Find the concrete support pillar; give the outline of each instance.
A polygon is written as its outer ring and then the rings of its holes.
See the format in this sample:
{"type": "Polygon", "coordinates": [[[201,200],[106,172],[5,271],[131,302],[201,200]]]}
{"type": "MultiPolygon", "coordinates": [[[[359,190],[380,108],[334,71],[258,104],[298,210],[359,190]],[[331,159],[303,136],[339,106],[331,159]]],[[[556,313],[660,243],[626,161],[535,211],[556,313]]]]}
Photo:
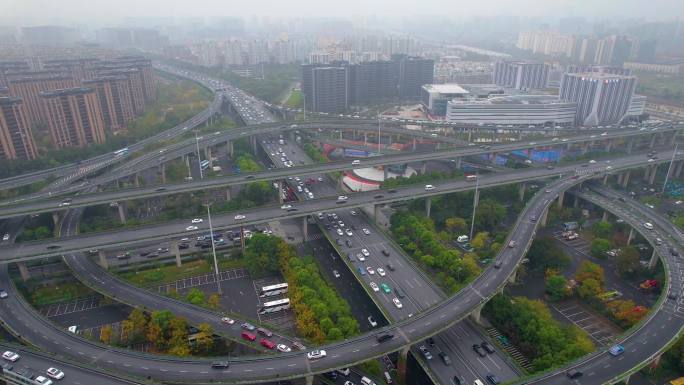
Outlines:
{"type": "Polygon", "coordinates": [[[471,319],[477,323],[477,324],[481,324],[481,312],[484,306],[484,304],[481,304],[477,306],[470,314],[471,319]]]}
{"type": "Polygon", "coordinates": [[[373,209],[375,224],[378,226],[380,226],[379,220],[380,216],[380,205],[374,205],[374,211],[373,209]]]}
{"type": "Polygon", "coordinates": [[[515,270],[513,270],[512,274],[509,276],[508,281],[509,284],[514,284],[516,283],[517,269],[515,270]]]}
{"type": "Polygon", "coordinates": [[[140,175],[139,173],[135,173],[133,177],[134,182],[134,186],[136,187],[140,187],[140,175]]]}
{"type": "Polygon", "coordinates": [[[457,159],[456,157],[456,166],[459,170],[461,167],[462,157],[458,157],[457,159]]]}
{"type": "Polygon", "coordinates": [[[574,197],[573,206],[573,208],[578,208],[579,206],[579,198],[576,194],[574,197]]]}
{"type": "Polygon", "coordinates": [[[561,191],[558,196],[558,205],[561,209],[563,207],[564,199],[564,197],[565,191],[561,191]]]}
{"type": "MultiPolygon", "coordinates": [[[[161,176],[161,180],[162,184],[165,184],[166,182],[165,163],[161,163],[159,166],[159,171],[161,176]]],[[[136,179],[137,181],[137,178],[136,179]]]]}
{"type": "Polygon", "coordinates": [[[230,186],[228,186],[227,188],[226,186],[225,192],[226,196],[226,200],[229,201],[231,200],[231,193],[230,186]]]}
{"type": "Polygon", "coordinates": [[[631,154],[634,144],[634,139],[633,137],[629,139],[627,145],[627,154],[631,154]]]}
{"type": "Polygon", "coordinates": [[[604,210],[603,213],[602,218],[601,220],[605,222],[606,220],[607,222],[608,216],[608,212],[604,210]]]}
{"type": "Polygon", "coordinates": [[[175,256],[177,268],[182,266],[182,262],[181,257],[179,246],[177,241],[175,241],[171,243],[171,251],[175,256]]]}
{"type": "Polygon", "coordinates": [[[314,376],[313,375],[309,375],[305,377],[306,381],[306,385],[313,385],[314,380],[314,376]]]}
{"type": "Polygon", "coordinates": [[[632,240],[634,239],[635,232],[633,228],[630,227],[629,235],[628,236],[627,245],[630,245],[632,240]]]}
{"type": "Polygon", "coordinates": [[[675,178],[679,178],[684,167],[684,160],[680,161],[679,161],[677,166],[676,167],[673,177],[675,178]]]}
{"type": "Polygon", "coordinates": [[[387,180],[388,178],[388,166],[390,165],[384,165],[383,168],[383,181],[387,180]]]}
{"type": "Polygon", "coordinates": [[[440,142],[439,141],[436,145],[436,149],[438,150],[442,149],[441,148],[442,143],[440,142]]]}
{"type": "Polygon", "coordinates": [[[661,133],[657,134],[660,138],[660,145],[663,146],[664,146],[666,141],[666,137],[664,133],[660,134],[661,133]]]}
{"type": "Polygon", "coordinates": [[[256,136],[251,136],[251,140],[253,155],[256,156],[257,156],[257,141],[256,136]]]}
{"type": "Polygon", "coordinates": [[[119,202],[118,205],[118,212],[121,223],[124,224],[126,223],[126,203],[124,202],[119,202]]]}
{"type": "Polygon", "coordinates": [[[424,161],[422,163],[421,169],[421,173],[422,175],[426,174],[426,167],[427,163],[428,162],[424,161]]]}
{"type": "Polygon", "coordinates": [[[103,269],[107,270],[108,268],[108,262],[106,257],[106,253],[104,251],[100,250],[101,251],[98,251],[99,260],[99,264],[103,269]]]}
{"type": "Polygon", "coordinates": [[[543,228],[544,227],[547,225],[548,215],[548,209],[542,213],[540,220],[540,224],[543,228]]]}
{"type": "Polygon", "coordinates": [[[279,202],[282,206],[283,202],[283,184],[282,180],[279,180],[275,183],[277,183],[277,191],[279,202]]]}
{"type": "Polygon", "coordinates": [[[623,175],[623,173],[619,173],[617,176],[617,183],[620,187],[622,185],[623,175]]]}
{"type": "Polygon", "coordinates": [[[524,201],[524,198],[526,190],[526,184],[524,183],[520,183],[518,191],[519,199],[521,202],[524,201]]]}
{"type": "Polygon", "coordinates": [[[416,139],[414,136],[413,140],[412,149],[414,151],[416,151],[417,146],[416,145],[416,139]]]}
{"type": "Polygon", "coordinates": [[[307,217],[305,216],[303,217],[302,226],[303,242],[306,242],[308,239],[308,226],[307,217]]]}
{"type": "Polygon", "coordinates": [[[427,196],[425,204],[426,214],[427,217],[430,217],[431,211],[431,198],[427,196]]]}
{"type": "Polygon", "coordinates": [[[657,172],[657,165],[653,165],[651,168],[651,173],[649,179],[649,185],[653,185],[654,183],[657,172]]]}
{"type": "Polygon", "coordinates": [[[607,185],[608,181],[608,179],[609,175],[607,174],[605,174],[603,178],[602,183],[603,185],[607,185]]]}
{"type": "Polygon", "coordinates": [[[630,175],[631,174],[631,170],[627,170],[627,171],[623,173],[623,177],[622,184],[621,184],[623,188],[626,188],[628,184],[630,175]]]}
{"type": "Polygon", "coordinates": [[[226,145],[227,147],[227,153],[230,158],[234,157],[233,156],[234,149],[232,141],[227,141],[226,145]]]}
{"type": "Polygon", "coordinates": [[[658,254],[657,256],[656,250],[654,250],[651,257],[649,261],[648,268],[651,269],[655,268],[656,265],[658,260],[658,254]]]}
{"type": "Polygon", "coordinates": [[[27,281],[31,278],[30,273],[27,267],[25,262],[22,261],[17,263],[20,273],[21,277],[23,281],[27,281]]]}
{"type": "MultiPolygon", "coordinates": [[[[367,138],[367,132],[364,132],[364,146],[367,146],[368,141],[367,138]]],[[[414,149],[415,151],[415,146],[414,149]]]]}
{"type": "Polygon", "coordinates": [[[581,150],[582,155],[586,154],[588,151],[589,147],[589,143],[588,142],[584,142],[586,143],[583,143],[582,148],[582,152],[581,150]]]}
{"type": "Polygon", "coordinates": [[[410,346],[405,346],[399,351],[399,355],[397,365],[397,369],[399,380],[399,384],[405,384],[408,355],[410,350],[410,346]]]}
{"type": "Polygon", "coordinates": [[[212,155],[212,151],[211,146],[207,146],[205,150],[206,156],[207,161],[209,162],[209,166],[210,168],[213,167],[212,155]]]}
{"type": "Polygon", "coordinates": [[[53,226],[54,229],[58,229],[60,226],[61,217],[59,212],[52,212],[53,226]]]}
{"type": "Polygon", "coordinates": [[[649,144],[649,148],[653,148],[654,147],[657,136],[657,134],[656,136],[655,134],[651,136],[651,139],[649,144]]]}
{"type": "Polygon", "coordinates": [[[610,138],[609,140],[607,140],[606,148],[606,152],[610,152],[612,148],[613,142],[610,138]]]}

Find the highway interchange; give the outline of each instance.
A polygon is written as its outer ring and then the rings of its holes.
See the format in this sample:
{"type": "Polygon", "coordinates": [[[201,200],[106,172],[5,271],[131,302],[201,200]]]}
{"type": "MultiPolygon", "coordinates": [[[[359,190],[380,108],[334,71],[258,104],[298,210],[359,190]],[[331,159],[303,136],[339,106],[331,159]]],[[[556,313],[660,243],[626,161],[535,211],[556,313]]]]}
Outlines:
{"type": "MultiPolygon", "coordinates": [[[[64,331],[56,330],[39,316],[14,292],[10,299],[2,302],[2,318],[15,333],[42,348],[79,361],[86,360],[101,367],[171,381],[207,381],[214,379],[231,382],[249,382],[274,378],[273,373],[278,373],[280,378],[303,376],[357,363],[416,342],[445,328],[466,316],[502,287],[523,256],[533,237],[537,222],[528,219],[533,215],[539,218],[556,196],[572,186],[599,173],[605,172],[607,165],[603,165],[584,169],[577,165],[558,167],[554,170],[533,169],[516,173],[512,176],[497,175],[490,177],[482,177],[480,183],[482,187],[533,179],[541,179],[560,174],[560,179],[547,186],[549,193],[541,192],[533,198],[522,213],[509,238],[519,241],[518,247],[503,250],[498,257],[502,264],[500,269],[489,268],[467,288],[441,303],[402,321],[398,321],[384,329],[393,333],[396,337],[381,344],[365,335],[340,343],[327,346],[328,357],[322,360],[310,362],[302,352],[279,355],[274,357],[258,357],[231,360],[231,369],[220,371],[210,370],[207,360],[183,360],[145,356],[88,342],[64,331]]],[[[437,191],[427,192],[420,186],[397,189],[396,193],[367,193],[353,194],[347,203],[339,205],[334,197],[315,199],[297,204],[299,211],[295,214],[283,212],[279,207],[263,208],[245,212],[248,219],[237,224],[262,223],[272,219],[295,217],[343,207],[345,210],[369,204],[381,204],[473,188],[472,183],[460,181],[439,182],[437,191]]],[[[45,248],[58,242],[38,243],[10,248],[10,253],[2,252],[2,258],[7,261],[25,257],[32,258],[76,252],[109,245],[119,246],[140,241],[125,231],[94,235],[69,237],[66,230],[67,238],[59,242],[60,248],[56,251],[45,248]],[[114,242],[104,240],[105,236],[117,238],[114,242]]],[[[144,239],[159,239],[151,234],[168,231],[164,239],[189,234],[179,227],[186,223],[175,223],[136,229],[144,239]]],[[[645,158],[640,154],[616,159],[611,163],[612,171],[645,165],[645,158]]],[[[645,328],[655,324],[656,317],[663,317],[663,322],[671,322],[673,332],[681,329],[681,318],[665,311],[655,312],[645,328]]],[[[235,227],[236,223],[232,213],[215,218],[217,228],[235,227]]],[[[605,370],[583,379],[581,383],[602,383],[612,371],[605,370]]],[[[585,373],[591,373],[592,368],[604,358],[589,360],[585,373]]],[[[74,227],[69,215],[77,215],[73,209],[64,221],[67,230],[74,227]]],[[[9,285],[5,263],[0,276],[3,285],[9,285]]],[[[565,376],[561,373],[553,377],[546,377],[540,381],[559,381],[565,376]]],[[[659,162],[669,158],[672,152],[660,152],[659,162]]],[[[621,359],[626,369],[630,369],[630,359],[621,359]]],[[[633,354],[634,360],[643,359],[643,355],[633,354]]],[[[639,334],[640,339],[647,330],[642,329],[639,334]]],[[[674,289],[679,281],[673,278],[674,289]]]]}

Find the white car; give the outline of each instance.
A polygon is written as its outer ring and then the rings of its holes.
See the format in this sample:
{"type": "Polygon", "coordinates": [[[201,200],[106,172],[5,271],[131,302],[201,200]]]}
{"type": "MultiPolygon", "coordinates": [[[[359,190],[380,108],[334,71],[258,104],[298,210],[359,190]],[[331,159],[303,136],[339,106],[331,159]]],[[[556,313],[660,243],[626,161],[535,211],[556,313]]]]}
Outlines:
{"type": "Polygon", "coordinates": [[[223,323],[231,325],[235,323],[235,320],[228,317],[222,317],[221,320],[223,323]]]}
{"type": "Polygon", "coordinates": [[[430,191],[435,189],[435,186],[430,184],[426,185],[425,186],[425,191],[430,191]]]}
{"type": "Polygon", "coordinates": [[[5,351],[2,356],[3,359],[13,362],[16,362],[20,357],[17,353],[10,351],[5,351]]]}
{"type": "Polygon", "coordinates": [[[363,248],[361,251],[361,252],[365,257],[369,257],[370,255],[369,251],[367,249],[363,248]]]}
{"type": "Polygon", "coordinates": [[[3,240],[4,241],[5,241],[9,240],[10,236],[7,232],[5,235],[4,233],[3,240]]]}
{"type": "Polygon", "coordinates": [[[372,289],[374,292],[378,292],[379,291],[379,287],[378,286],[375,282],[370,282],[369,284],[372,289]]]}
{"type": "Polygon", "coordinates": [[[352,235],[353,237],[353,232],[349,229],[347,227],[346,232],[347,236],[351,237],[352,235]]]}
{"type": "Polygon", "coordinates": [[[56,368],[51,367],[46,370],[46,374],[51,378],[59,380],[65,377],[65,373],[60,370],[56,368]]]}
{"type": "Polygon", "coordinates": [[[291,206],[293,205],[287,204],[284,205],[283,206],[282,204],[281,209],[286,210],[287,210],[293,207],[291,206]]]}
{"type": "Polygon", "coordinates": [[[598,163],[596,161],[592,159],[593,160],[589,160],[589,163],[592,164],[598,163]]]}
{"type": "Polygon", "coordinates": [[[340,278],[341,275],[340,274],[337,270],[333,270],[332,272],[334,277],[336,278],[340,278]]]}
{"type": "Polygon", "coordinates": [[[371,267],[369,265],[366,269],[367,271],[370,275],[374,275],[375,274],[375,270],[371,267]]]}
{"type": "Polygon", "coordinates": [[[352,165],[360,165],[361,161],[360,163],[360,160],[354,160],[352,163],[352,165]]]}
{"type": "Polygon", "coordinates": [[[647,222],[643,224],[644,227],[649,230],[653,230],[654,226],[650,223],[647,222]]]}
{"type": "Polygon", "coordinates": [[[365,257],[361,253],[357,253],[357,255],[356,256],[359,261],[363,262],[365,261],[365,257]]]}
{"type": "Polygon", "coordinates": [[[386,275],[385,270],[381,268],[377,268],[377,270],[376,270],[378,274],[379,275],[383,277],[386,275]]]}
{"type": "Polygon", "coordinates": [[[241,220],[246,218],[246,216],[244,215],[239,214],[235,216],[234,219],[237,220],[241,220]]]}
{"type": "Polygon", "coordinates": [[[370,231],[366,228],[363,228],[362,231],[365,235],[370,235],[370,231]]]}
{"type": "Polygon", "coordinates": [[[371,327],[375,327],[377,326],[377,322],[374,318],[373,316],[370,316],[366,319],[368,319],[369,323],[371,326],[371,327]]]}
{"type": "Polygon", "coordinates": [[[346,196],[338,196],[337,200],[340,201],[347,201],[348,199],[348,197],[346,196]]]}
{"type": "Polygon", "coordinates": [[[192,225],[194,226],[190,226],[186,227],[186,231],[191,231],[199,229],[197,228],[199,227],[192,225]]]}
{"type": "Polygon", "coordinates": [[[339,228],[336,230],[338,235],[342,236],[344,233],[342,229],[339,228]]]}
{"type": "Polygon", "coordinates": [[[8,297],[8,293],[4,290],[0,289],[0,299],[4,299],[8,297]]]}
{"type": "Polygon", "coordinates": [[[401,302],[398,298],[393,298],[393,300],[392,300],[394,304],[397,308],[401,309],[403,306],[401,302]]]}
{"type": "Polygon", "coordinates": [[[276,347],[277,350],[281,352],[286,353],[291,352],[291,348],[284,344],[278,344],[276,347]]]}
{"type": "Polygon", "coordinates": [[[203,219],[199,218],[196,218],[192,219],[191,223],[196,224],[202,223],[203,221],[203,219]]]}
{"type": "Polygon", "coordinates": [[[327,354],[325,350],[314,350],[308,353],[307,352],[307,357],[309,360],[313,360],[322,358],[326,357],[327,354]]]}
{"type": "Polygon", "coordinates": [[[41,385],[52,385],[53,383],[53,381],[43,376],[37,376],[34,380],[35,383],[41,385]]]}

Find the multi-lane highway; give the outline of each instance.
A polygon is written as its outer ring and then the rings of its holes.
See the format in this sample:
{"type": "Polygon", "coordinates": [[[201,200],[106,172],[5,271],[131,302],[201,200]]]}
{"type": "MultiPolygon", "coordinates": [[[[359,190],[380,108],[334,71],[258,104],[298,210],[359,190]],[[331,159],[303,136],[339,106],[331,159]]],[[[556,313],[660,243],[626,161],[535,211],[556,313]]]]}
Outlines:
{"type": "MultiPolygon", "coordinates": [[[[333,172],[346,170],[353,166],[348,160],[315,165],[296,165],[292,167],[251,174],[234,175],[194,181],[190,182],[102,192],[91,194],[85,194],[73,197],[69,206],[60,206],[64,198],[57,198],[25,201],[29,198],[19,198],[0,206],[0,218],[31,213],[48,212],[75,207],[108,203],[113,201],[142,198],[216,188],[265,180],[266,181],[281,179],[290,176],[333,172]]],[[[459,158],[494,153],[500,153],[539,147],[583,143],[596,140],[597,134],[583,134],[558,140],[558,138],[528,142],[504,144],[496,144],[482,148],[474,146],[438,151],[404,153],[378,156],[362,160],[358,167],[367,167],[425,161],[440,159],[459,158]]],[[[115,170],[106,176],[92,180],[89,185],[101,185],[150,167],[149,162],[158,165],[157,156],[164,156],[166,160],[186,154],[188,143],[167,148],[162,155],[155,153],[150,160],[148,155],[134,160],[134,164],[123,166],[119,171],[115,170]]],[[[250,128],[250,131],[240,130],[232,130],[227,133],[218,133],[202,138],[204,146],[223,141],[229,136],[234,139],[249,134],[268,134],[282,131],[283,126],[269,125],[259,128],[250,128]]],[[[604,140],[618,139],[635,135],[642,135],[644,131],[630,129],[600,137],[604,140]]],[[[83,186],[76,186],[63,191],[81,190],[83,186]]]]}

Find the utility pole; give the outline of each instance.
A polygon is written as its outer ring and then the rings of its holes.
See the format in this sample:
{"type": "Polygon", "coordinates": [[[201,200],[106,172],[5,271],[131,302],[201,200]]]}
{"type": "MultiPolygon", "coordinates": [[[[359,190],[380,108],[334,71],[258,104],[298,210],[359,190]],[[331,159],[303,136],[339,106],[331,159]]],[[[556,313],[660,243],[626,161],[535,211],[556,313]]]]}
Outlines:
{"type": "Polygon", "coordinates": [[[476,211],[478,204],[479,198],[478,193],[479,195],[479,176],[476,172],[476,187],[474,197],[473,206],[473,210],[471,222],[471,226],[469,236],[469,241],[472,241],[473,234],[474,228],[474,223],[476,211]]]}
{"type": "Polygon", "coordinates": [[[215,274],[215,278],[217,286],[217,291],[219,295],[222,295],[222,291],[220,283],[220,273],[218,267],[215,245],[213,229],[212,221],[210,211],[210,204],[208,201],[206,205],[210,232],[212,248],[214,265],[215,274]]]}
{"type": "Polygon", "coordinates": [[[661,193],[664,193],[671,171],[675,157],[677,153],[678,143],[676,143],[674,149],[672,156],[666,175],[664,183],[662,188],[661,193]]]}
{"type": "Polygon", "coordinates": [[[203,179],[203,174],[201,164],[201,159],[198,141],[199,140],[197,134],[198,134],[198,130],[194,130],[196,142],[197,159],[199,171],[200,173],[200,179],[203,179]]]}

